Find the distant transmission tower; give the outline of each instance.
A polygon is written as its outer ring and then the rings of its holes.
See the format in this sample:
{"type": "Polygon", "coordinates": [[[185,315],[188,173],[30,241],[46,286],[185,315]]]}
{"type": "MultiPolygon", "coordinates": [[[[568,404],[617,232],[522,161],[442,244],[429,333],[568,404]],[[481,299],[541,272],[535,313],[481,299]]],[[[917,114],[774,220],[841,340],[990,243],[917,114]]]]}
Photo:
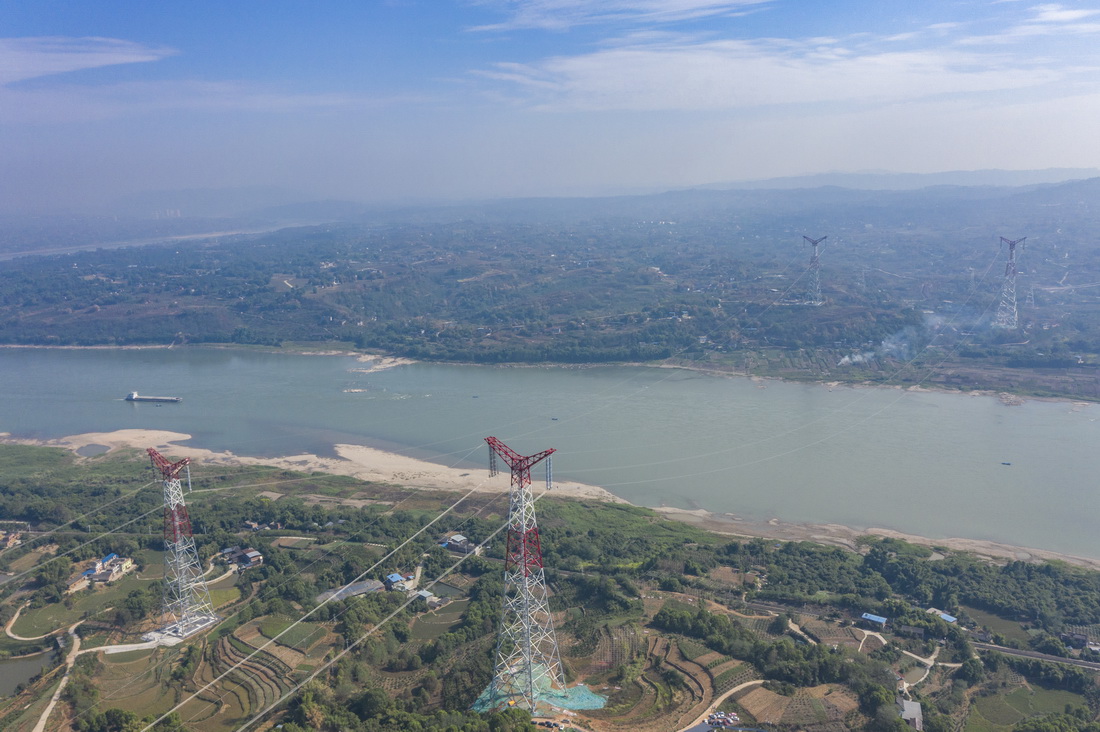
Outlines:
{"type": "Polygon", "coordinates": [[[1005,329],[1014,329],[1018,327],[1018,315],[1016,295],[1016,285],[1017,273],[1015,257],[1015,250],[1017,245],[1025,241],[1026,237],[1016,240],[1010,240],[1002,236],[999,241],[1003,244],[1007,244],[1009,253],[1005,273],[1001,296],[994,327],[1005,329]]]}
{"type": "Polygon", "coordinates": [[[185,470],[190,491],[189,457],[172,464],[153,448],[147,448],[153,467],[163,475],[164,503],[165,581],[163,600],[163,609],[169,620],[161,632],[169,635],[187,637],[217,621],[195,546],[190,519],[183,495],[180,476],[181,471],[185,470]]]}
{"type": "Polygon", "coordinates": [[[503,611],[497,639],[494,675],[489,688],[489,703],[494,708],[513,705],[525,707],[534,715],[540,692],[549,691],[552,686],[565,690],[565,682],[548,601],[541,549],[531,489],[531,468],[545,458],[547,489],[551,484],[551,448],[530,456],[521,456],[492,436],[485,440],[490,448],[490,475],[496,475],[496,459],[498,455],[511,467],[511,486],[505,566],[503,611]]]}
{"type": "Polygon", "coordinates": [[[825,236],[816,240],[804,235],[804,240],[812,247],[812,251],[809,269],[810,282],[807,297],[807,304],[818,306],[824,304],[821,291],[819,250],[818,245],[829,237],[825,236]]]}

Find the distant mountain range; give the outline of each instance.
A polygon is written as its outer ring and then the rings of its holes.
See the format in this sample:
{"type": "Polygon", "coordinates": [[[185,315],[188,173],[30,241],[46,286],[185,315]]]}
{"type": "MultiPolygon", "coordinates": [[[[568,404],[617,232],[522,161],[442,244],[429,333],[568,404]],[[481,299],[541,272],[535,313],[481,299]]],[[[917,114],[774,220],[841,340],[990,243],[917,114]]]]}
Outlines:
{"type": "Polygon", "coordinates": [[[898,173],[882,171],[873,171],[848,173],[838,172],[735,182],[710,184],[700,188],[721,190],[736,189],[793,189],[832,186],[863,190],[912,190],[936,186],[987,186],[1010,187],[1057,183],[1100,176],[1100,168],[1052,168],[1043,170],[997,170],[953,171],[934,173],[898,173]]]}
{"type": "Polygon", "coordinates": [[[282,228],[337,223],[373,226],[426,225],[455,223],[573,225],[655,221],[725,220],[747,214],[792,224],[809,216],[829,221],[841,213],[925,219],[933,213],[940,218],[949,212],[1007,226],[1025,226],[1037,211],[1059,206],[1090,210],[1100,202],[1100,169],[1053,169],[1041,171],[961,171],[933,174],[837,173],[698,187],[649,194],[575,198],[522,198],[396,206],[337,200],[309,201],[294,191],[268,187],[150,192],[121,201],[108,210],[94,214],[54,216],[0,216],[0,255],[70,251],[99,246],[134,245],[236,232],[258,232],[282,228]]]}
{"type": "Polygon", "coordinates": [[[1008,188],[1050,184],[1100,177],[1100,168],[1057,168],[1031,171],[1009,170],[954,171],[928,174],[883,172],[829,173],[748,181],[720,183],[646,194],[591,197],[507,199],[381,206],[346,200],[311,200],[304,194],[276,187],[251,187],[228,189],[193,189],[148,192],[118,200],[108,213],[143,218],[150,218],[179,215],[184,218],[236,218],[277,222],[318,223],[325,221],[357,221],[381,217],[390,220],[395,214],[415,217],[419,214],[507,208],[514,211],[560,207],[563,202],[584,207],[590,202],[602,205],[612,201],[644,201],[696,191],[780,191],[833,187],[865,191],[910,191],[939,186],[1008,188]]]}

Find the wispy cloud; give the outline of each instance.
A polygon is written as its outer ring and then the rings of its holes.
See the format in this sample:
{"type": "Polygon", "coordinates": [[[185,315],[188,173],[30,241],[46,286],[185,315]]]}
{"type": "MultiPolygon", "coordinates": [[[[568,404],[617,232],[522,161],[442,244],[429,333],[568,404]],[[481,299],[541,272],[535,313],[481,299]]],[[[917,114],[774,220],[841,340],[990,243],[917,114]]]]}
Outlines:
{"type": "Polygon", "coordinates": [[[477,26],[471,30],[484,31],[531,29],[564,30],[577,26],[616,22],[668,23],[717,16],[731,16],[746,13],[773,0],[482,0],[477,4],[501,9],[509,17],[499,23],[477,26]]]}
{"type": "Polygon", "coordinates": [[[290,91],[243,82],[227,81],[162,80],[90,86],[76,85],[52,85],[47,88],[28,89],[15,87],[0,88],[0,123],[82,122],[171,112],[288,114],[345,110],[365,111],[393,106],[423,103],[425,96],[412,93],[382,97],[373,97],[349,93],[315,93],[290,91]]]}
{"type": "Polygon", "coordinates": [[[1071,9],[1059,4],[1043,4],[1028,7],[1029,15],[1001,32],[968,37],[960,42],[969,45],[988,45],[1013,43],[1028,38],[1040,36],[1083,36],[1100,34],[1100,9],[1078,8],[1071,9]]]}
{"type": "Polygon", "coordinates": [[[1044,4],[1032,7],[1036,14],[1033,21],[1048,23],[1063,23],[1079,21],[1100,14],[1100,10],[1090,9],[1069,9],[1057,4],[1044,4]]]}
{"type": "Polygon", "coordinates": [[[27,37],[23,38],[0,38],[0,86],[29,79],[94,68],[123,64],[157,61],[177,53],[174,49],[147,45],[118,39],[93,37],[76,38],[66,37],[27,37]]]}
{"type": "Polygon", "coordinates": [[[841,102],[875,103],[918,100],[936,96],[1013,89],[1044,84],[1060,78],[1056,72],[1039,67],[1031,68],[1011,63],[1008,58],[945,48],[899,51],[850,47],[832,38],[801,41],[768,39],[747,41],[731,40],[641,44],[612,48],[575,56],[550,58],[534,64],[501,64],[482,73],[487,77],[514,85],[531,105],[549,109],[600,110],[716,110],[790,104],[841,102]]]}
{"type": "Polygon", "coordinates": [[[600,18],[608,21],[607,36],[584,53],[548,57],[524,63],[502,62],[474,73],[495,81],[516,100],[534,108],[554,110],[729,110],[781,105],[825,103],[886,104],[1045,87],[1048,91],[1063,82],[1076,84],[1073,94],[1088,86],[1100,86],[1094,72],[1100,64],[1100,51],[1074,50],[1054,39],[1100,35],[1100,10],[1052,3],[1016,6],[1006,17],[954,19],[894,29],[858,30],[844,37],[768,38],[721,38],[717,29],[698,23],[694,35],[681,28],[674,35],[645,14],[659,7],[669,13],[744,11],[746,4],[683,0],[671,3],[641,0],[600,3],[577,0],[539,0],[518,5],[512,23],[529,12],[540,18],[600,18]],[[634,23],[614,23],[613,13],[629,14],[634,23]]]}

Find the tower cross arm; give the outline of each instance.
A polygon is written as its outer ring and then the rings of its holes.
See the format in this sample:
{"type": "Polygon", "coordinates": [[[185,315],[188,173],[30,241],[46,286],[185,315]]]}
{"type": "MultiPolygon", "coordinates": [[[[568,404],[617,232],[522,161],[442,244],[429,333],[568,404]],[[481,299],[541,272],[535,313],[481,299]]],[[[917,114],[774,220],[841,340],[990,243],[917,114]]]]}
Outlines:
{"type": "Polygon", "coordinates": [[[490,436],[485,438],[491,449],[502,458],[513,470],[530,468],[555,452],[556,448],[551,448],[530,456],[523,456],[517,453],[495,437],[490,436]]]}
{"type": "Polygon", "coordinates": [[[171,480],[177,477],[182,469],[190,463],[190,458],[184,458],[181,460],[173,463],[163,456],[154,448],[146,448],[154,468],[158,469],[165,480],[171,480]]]}

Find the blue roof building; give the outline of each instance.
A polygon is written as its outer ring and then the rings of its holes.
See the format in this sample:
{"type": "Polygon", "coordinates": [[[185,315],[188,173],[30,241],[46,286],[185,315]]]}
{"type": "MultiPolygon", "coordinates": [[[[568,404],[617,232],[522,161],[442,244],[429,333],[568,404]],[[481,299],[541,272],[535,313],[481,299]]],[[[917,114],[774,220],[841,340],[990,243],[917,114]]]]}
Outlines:
{"type": "Polygon", "coordinates": [[[939,617],[946,622],[952,624],[957,622],[957,618],[946,613],[939,613],[939,617]]]}
{"type": "Polygon", "coordinates": [[[101,561],[104,563],[106,563],[118,557],[117,553],[111,553],[104,557],[101,561]]]}
{"type": "Polygon", "coordinates": [[[860,617],[864,620],[878,624],[883,626],[887,623],[887,618],[880,616],[874,615],[869,613],[865,613],[860,617]]]}

